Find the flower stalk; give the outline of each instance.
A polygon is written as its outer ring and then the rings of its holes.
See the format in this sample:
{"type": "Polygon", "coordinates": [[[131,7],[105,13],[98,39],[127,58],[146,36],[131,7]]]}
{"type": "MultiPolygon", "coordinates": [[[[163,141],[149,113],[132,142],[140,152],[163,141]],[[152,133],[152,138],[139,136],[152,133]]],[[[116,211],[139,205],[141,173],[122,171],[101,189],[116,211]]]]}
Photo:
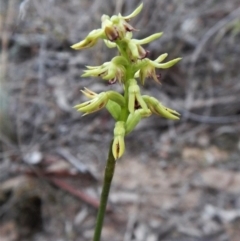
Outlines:
{"type": "Polygon", "coordinates": [[[141,94],[140,85],[144,85],[147,78],[151,78],[155,81],[159,83],[159,76],[156,72],[156,69],[163,69],[170,68],[182,59],[178,58],[162,63],[168,57],[167,53],[161,54],[156,60],[151,60],[147,57],[149,52],[142,46],[160,38],[163,33],[156,33],[140,40],[132,38],[133,32],[137,30],[128,22],[142,10],[143,4],[139,4],[141,5],[128,16],[123,16],[120,14],[111,16],[103,15],[101,19],[102,23],[100,28],[92,31],[87,35],[85,39],[71,46],[74,49],[79,50],[93,47],[101,38],[108,48],[116,48],[120,54],[110,61],[98,66],[88,66],[81,77],[99,77],[112,84],[118,81],[123,87],[123,95],[114,91],[107,91],[98,94],[86,88],[82,92],[89,100],[80,104],[77,104],[74,108],[86,115],[100,110],[106,108],[109,112],[115,121],[115,126],[113,132],[113,139],[110,146],[104,177],[104,182],[101,197],[101,201],[97,217],[96,226],[93,241],[100,241],[101,233],[111,182],[113,177],[116,160],[123,156],[125,149],[125,136],[132,132],[142,119],[155,114],[164,118],[172,120],[178,120],[180,116],[178,112],[164,106],[154,97],[141,94]]]}
{"type": "Polygon", "coordinates": [[[110,145],[109,150],[106,167],[105,168],[104,180],[103,185],[100,201],[100,205],[99,207],[97,216],[95,229],[94,234],[93,241],[100,241],[103,224],[104,219],[107,205],[108,198],[111,186],[112,179],[114,175],[114,173],[116,161],[115,157],[113,155],[112,149],[113,141],[111,141],[110,145]]]}

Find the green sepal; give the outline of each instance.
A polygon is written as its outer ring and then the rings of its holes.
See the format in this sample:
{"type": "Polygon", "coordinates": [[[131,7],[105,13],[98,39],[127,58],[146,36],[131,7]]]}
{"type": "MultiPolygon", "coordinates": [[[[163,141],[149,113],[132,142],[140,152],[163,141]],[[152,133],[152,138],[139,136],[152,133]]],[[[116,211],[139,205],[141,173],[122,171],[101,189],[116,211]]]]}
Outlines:
{"type": "Polygon", "coordinates": [[[79,104],[73,107],[78,111],[85,112],[85,115],[88,114],[95,112],[101,109],[106,105],[108,101],[107,94],[104,92],[101,93],[96,96],[96,97],[89,101],[79,104]]]}
{"type": "Polygon", "coordinates": [[[79,50],[92,47],[93,46],[96,44],[99,38],[103,38],[104,37],[104,33],[102,29],[95,29],[97,30],[92,30],[87,36],[84,40],[80,41],[80,42],[73,45],[70,47],[76,50],[79,50]]]}
{"type": "Polygon", "coordinates": [[[125,126],[125,135],[129,134],[130,132],[134,130],[134,129],[138,124],[141,120],[142,118],[147,117],[151,115],[151,111],[150,110],[144,111],[143,109],[139,109],[137,110],[132,113],[130,113],[127,119],[125,126]]]}
{"type": "Polygon", "coordinates": [[[128,44],[128,48],[131,53],[132,56],[130,57],[133,57],[133,60],[138,59],[140,59],[137,45],[133,42],[130,40],[128,44]]]}
{"type": "Polygon", "coordinates": [[[105,45],[109,48],[115,48],[117,46],[116,43],[112,42],[109,40],[104,40],[105,45]]]}
{"type": "Polygon", "coordinates": [[[117,92],[115,91],[107,91],[106,94],[107,92],[108,99],[109,99],[115,102],[121,106],[123,106],[121,107],[125,106],[125,100],[123,96],[117,92]]]}
{"type": "Polygon", "coordinates": [[[121,112],[121,108],[116,102],[109,100],[107,103],[106,108],[108,111],[116,121],[120,119],[119,118],[121,112]]]}
{"type": "Polygon", "coordinates": [[[150,109],[152,113],[159,115],[167,119],[174,120],[179,120],[179,118],[180,114],[176,111],[166,107],[161,104],[156,98],[145,95],[146,96],[142,96],[144,100],[147,104],[148,108],[150,109]]]}
{"type": "Polygon", "coordinates": [[[128,65],[128,63],[126,59],[127,58],[125,58],[122,56],[117,56],[113,58],[112,58],[111,62],[115,64],[115,65],[126,66],[128,65]]]}
{"type": "Polygon", "coordinates": [[[98,94],[92,91],[85,87],[83,88],[85,89],[80,91],[84,94],[84,95],[90,99],[91,99],[95,98],[98,94]]]}
{"type": "Polygon", "coordinates": [[[139,85],[138,87],[136,80],[131,78],[130,83],[128,90],[129,96],[128,105],[128,109],[130,113],[133,113],[135,110],[135,105],[137,101],[143,110],[144,109],[146,112],[148,108],[141,95],[139,85]]]}
{"type": "Polygon", "coordinates": [[[84,70],[84,74],[80,75],[83,77],[95,76],[99,76],[107,71],[107,67],[93,68],[91,65],[91,68],[87,70],[84,70]]]}

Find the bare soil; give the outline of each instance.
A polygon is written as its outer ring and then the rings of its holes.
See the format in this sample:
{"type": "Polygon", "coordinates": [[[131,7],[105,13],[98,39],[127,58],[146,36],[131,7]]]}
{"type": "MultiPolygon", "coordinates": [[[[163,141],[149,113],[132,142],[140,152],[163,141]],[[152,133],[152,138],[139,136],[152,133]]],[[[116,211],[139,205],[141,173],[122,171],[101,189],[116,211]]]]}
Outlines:
{"type": "MultiPolygon", "coordinates": [[[[183,57],[182,61],[171,69],[160,71],[162,85],[158,85],[150,78],[142,89],[143,93],[152,95],[171,108],[178,110],[181,114],[181,121],[172,122],[153,116],[141,122],[134,132],[126,138],[126,153],[117,163],[116,170],[112,186],[102,237],[106,241],[240,241],[240,98],[240,59],[240,6],[238,0],[207,0],[203,1],[191,0],[182,1],[170,0],[155,1],[151,0],[144,0],[144,10],[131,24],[141,31],[135,33],[135,38],[143,38],[153,33],[163,31],[164,35],[158,40],[146,46],[152,60],[165,52],[169,53],[169,59],[183,57]]],[[[86,241],[92,239],[106,158],[114,124],[109,114],[105,110],[83,117],[71,107],[85,100],[80,90],[86,87],[98,92],[112,89],[122,91],[120,84],[111,85],[97,78],[81,78],[85,65],[99,65],[111,59],[115,52],[108,49],[100,42],[93,49],[82,51],[75,51],[68,47],[82,39],[92,30],[99,27],[101,15],[117,13],[128,14],[139,5],[140,1],[111,1],[97,0],[93,1],[35,0],[3,0],[0,5],[1,57],[0,104],[0,241],[70,241],[86,241]]]]}

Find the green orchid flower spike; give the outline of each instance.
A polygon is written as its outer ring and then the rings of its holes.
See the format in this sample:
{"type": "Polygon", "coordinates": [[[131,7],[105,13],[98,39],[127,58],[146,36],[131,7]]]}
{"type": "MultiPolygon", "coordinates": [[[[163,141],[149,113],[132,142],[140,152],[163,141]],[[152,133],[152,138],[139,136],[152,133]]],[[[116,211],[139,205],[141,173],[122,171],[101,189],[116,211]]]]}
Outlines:
{"type": "Polygon", "coordinates": [[[154,60],[147,58],[149,52],[142,46],[156,40],[162,36],[162,32],[153,34],[143,39],[133,39],[133,31],[139,31],[130,24],[130,20],[141,12],[144,4],[140,4],[131,14],[124,16],[120,14],[111,16],[103,15],[101,19],[101,27],[92,31],[81,41],[71,46],[75,50],[87,49],[96,45],[99,40],[103,40],[107,48],[116,48],[119,54],[108,62],[106,62],[99,66],[86,66],[87,68],[81,77],[98,77],[112,84],[118,81],[123,88],[123,94],[110,90],[98,94],[86,88],[82,92],[88,99],[88,100],[75,106],[74,108],[86,115],[100,110],[106,108],[115,121],[115,126],[113,132],[113,139],[110,147],[104,179],[104,184],[94,237],[94,241],[100,241],[102,225],[107,199],[114,170],[116,160],[123,156],[125,149],[125,136],[132,132],[136,126],[140,123],[143,118],[147,118],[154,114],[170,120],[179,120],[180,114],[176,111],[166,107],[153,96],[142,95],[140,86],[144,84],[147,78],[151,78],[158,83],[161,83],[155,69],[166,69],[171,67],[179,62],[182,58],[177,58],[163,63],[169,54],[164,53],[154,60]]]}
{"type": "MultiPolygon", "coordinates": [[[[165,107],[153,97],[147,96],[142,96],[137,80],[138,79],[143,86],[147,78],[151,78],[155,81],[159,83],[159,77],[156,73],[156,69],[165,69],[171,67],[181,60],[181,58],[177,58],[168,62],[162,63],[168,56],[166,52],[153,61],[147,58],[147,52],[142,45],[147,44],[161,37],[163,33],[161,32],[150,35],[150,36],[140,40],[132,38],[132,32],[137,30],[129,24],[131,18],[135,17],[141,10],[143,6],[142,3],[133,13],[125,17],[120,14],[110,17],[104,14],[101,19],[102,23],[101,28],[91,31],[84,40],[72,46],[75,50],[89,48],[95,45],[99,39],[103,39],[107,47],[112,48],[117,48],[119,51],[119,55],[115,57],[109,62],[104,63],[99,66],[88,66],[81,77],[99,77],[112,83],[117,81],[123,85],[124,94],[122,95],[116,92],[104,92],[97,94],[87,89],[81,91],[84,95],[92,99],[81,104],[76,105],[75,108],[86,115],[102,109],[106,107],[115,120],[124,122],[128,127],[125,134],[133,130],[131,126],[136,126],[143,117],[151,115],[146,113],[156,114],[162,117],[172,120],[178,120],[180,115],[175,111],[165,107]]],[[[123,153],[114,156],[117,160],[123,153]]],[[[125,148],[120,149],[124,150],[125,148]]]]}

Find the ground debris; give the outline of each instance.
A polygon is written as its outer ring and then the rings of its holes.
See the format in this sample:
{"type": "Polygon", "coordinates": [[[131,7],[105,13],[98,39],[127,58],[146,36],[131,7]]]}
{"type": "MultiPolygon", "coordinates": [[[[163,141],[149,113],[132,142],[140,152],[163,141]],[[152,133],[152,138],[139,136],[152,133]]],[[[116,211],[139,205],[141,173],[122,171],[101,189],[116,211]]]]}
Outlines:
{"type": "MultiPolygon", "coordinates": [[[[153,116],[143,120],[136,130],[126,137],[126,155],[117,164],[110,195],[109,212],[105,219],[103,234],[104,241],[239,241],[240,177],[239,145],[240,141],[240,111],[239,56],[240,50],[239,11],[239,0],[200,1],[196,0],[176,1],[161,0],[163,1],[144,1],[144,9],[132,24],[143,31],[135,33],[135,38],[143,38],[155,32],[164,31],[164,36],[146,47],[150,51],[149,58],[155,59],[164,52],[170,52],[169,58],[182,57],[182,61],[168,71],[162,70],[160,74],[163,85],[155,85],[150,79],[141,90],[146,94],[152,94],[164,104],[181,112],[181,121],[173,123],[153,116]]],[[[69,46],[82,40],[92,29],[101,27],[98,21],[103,13],[108,14],[121,12],[125,16],[140,3],[136,0],[111,2],[102,0],[94,1],[80,0],[65,1],[61,0],[23,1],[2,1],[0,14],[1,42],[1,65],[0,122],[0,241],[87,241],[92,239],[106,158],[108,145],[112,138],[112,129],[114,122],[106,110],[83,117],[71,107],[87,99],[79,91],[86,87],[98,93],[109,90],[123,91],[121,84],[110,85],[99,78],[86,78],[80,77],[86,65],[99,65],[111,59],[114,52],[108,51],[100,42],[92,49],[84,51],[73,51],[69,46]]]]}

